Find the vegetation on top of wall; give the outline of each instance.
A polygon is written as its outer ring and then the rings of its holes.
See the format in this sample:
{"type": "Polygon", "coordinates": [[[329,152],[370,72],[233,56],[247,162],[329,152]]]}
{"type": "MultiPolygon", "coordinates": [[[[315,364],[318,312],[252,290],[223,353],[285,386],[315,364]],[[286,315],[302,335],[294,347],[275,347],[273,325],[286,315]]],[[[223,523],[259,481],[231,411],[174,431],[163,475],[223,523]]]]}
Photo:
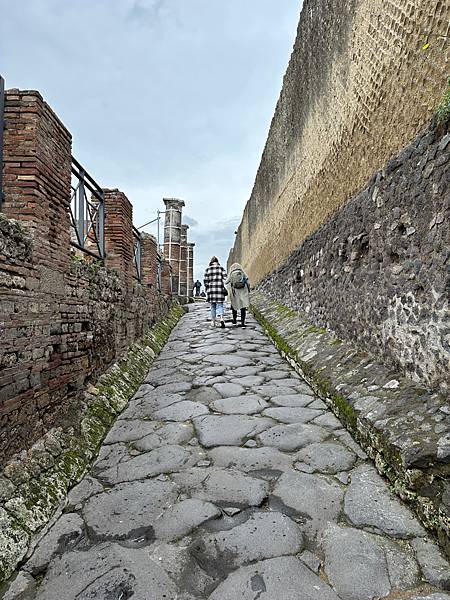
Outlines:
{"type": "Polygon", "coordinates": [[[447,87],[444,93],[441,101],[437,108],[436,113],[439,124],[450,120],[450,76],[447,81],[447,87]]]}

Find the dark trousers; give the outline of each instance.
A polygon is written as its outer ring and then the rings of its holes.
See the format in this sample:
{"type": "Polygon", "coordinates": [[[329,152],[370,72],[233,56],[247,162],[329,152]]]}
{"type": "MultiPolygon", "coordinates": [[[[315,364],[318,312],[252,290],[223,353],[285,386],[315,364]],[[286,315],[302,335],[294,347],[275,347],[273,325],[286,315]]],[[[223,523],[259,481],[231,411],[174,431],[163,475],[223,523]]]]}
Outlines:
{"type": "MultiPolygon", "coordinates": [[[[247,309],[246,308],[242,308],[240,311],[241,326],[245,324],[246,313],[247,309]]],[[[233,323],[236,323],[237,321],[237,311],[232,308],[233,323]]]]}

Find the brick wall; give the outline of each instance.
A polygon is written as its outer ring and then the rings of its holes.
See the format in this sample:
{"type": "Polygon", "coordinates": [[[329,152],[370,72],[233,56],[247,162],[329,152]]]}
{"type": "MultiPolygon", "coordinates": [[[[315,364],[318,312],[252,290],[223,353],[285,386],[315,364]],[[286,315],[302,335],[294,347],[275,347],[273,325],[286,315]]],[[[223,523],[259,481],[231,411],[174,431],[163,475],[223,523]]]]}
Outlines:
{"type": "Polygon", "coordinates": [[[120,190],[105,190],[106,221],[105,226],[106,266],[71,251],[69,217],[71,169],[71,136],[38,92],[11,90],[6,93],[6,125],[4,151],[4,214],[0,214],[0,400],[0,464],[4,464],[13,454],[28,448],[54,426],[77,428],[84,388],[102,373],[154,324],[169,309],[170,301],[155,286],[156,260],[156,244],[150,239],[144,239],[142,257],[144,264],[142,285],[135,280],[131,203],[120,190]]]}
{"type": "Polygon", "coordinates": [[[134,257],[134,243],[132,227],[133,223],[133,208],[131,203],[123,192],[117,189],[104,189],[105,217],[105,239],[106,265],[110,267],[114,268],[123,273],[127,281],[131,281],[135,271],[133,263],[134,257]]]}
{"type": "Polygon", "coordinates": [[[157,242],[156,238],[152,235],[147,233],[141,233],[141,256],[142,282],[147,285],[155,289],[158,289],[157,272],[157,263],[158,259],[157,242]]]}

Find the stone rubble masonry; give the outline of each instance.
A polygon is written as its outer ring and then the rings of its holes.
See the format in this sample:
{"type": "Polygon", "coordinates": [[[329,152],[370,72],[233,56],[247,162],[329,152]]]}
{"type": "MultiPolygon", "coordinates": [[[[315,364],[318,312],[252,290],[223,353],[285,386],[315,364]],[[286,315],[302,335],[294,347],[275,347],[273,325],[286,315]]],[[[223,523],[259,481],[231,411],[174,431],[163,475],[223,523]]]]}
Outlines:
{"type": "MultiPolygon", "coordinates": [[[[83,407],[83,391],[93,382],[136,341],[142,338],[152,325],[168,311],[171,301],[154,286],[133,280],[134,266],[131,204],[120,190],[105,190],[107,262],[113,269],[71,253],[69,212],[71,171],[71,136],[37,91],[8,90],[6,94],[5,112],[6,120],[4,155],[4,211],[0,217],[0,467],[15,454],[26,450],[53,428],[78,428],[80,412],[83,407]]],[[[154,252],[148,260],[155,260],[154,252]]]]}
{"type": "Polygon", "coordinates": [[[281,265],[297,247],[351,197],[361,190],[372,175],[414,138],[430,119],[444,91],[448,74],[448,24],[449,0],[304,0],[296,39],[251,196],[245,208],[228,264],[239,262],[245,267],[254,285],[281,265]]]}
{"type": "Polygon", "coordinates": [[[134,262],[133,212],[133,208],[131,203],[123,192],[117,189],[104,189],[105,217],[105,238],[106,266],[114,268],[123,274],[129,284],[136,273],[134,262]]]}
{"type": "Polygon", "coordinates": [[[374,175],[365,188],[351,199],[293,252],[285,264],[266,278],[260,285],[261,290],[291,308],[304,311],[315,326],[330,328],[341,339],[351,341],[358,348],[371,354],[412,380],[449,394],[450,388],[450,167],[450,133],[448,123],[438,125],[433,121],[424,131],[374,175]]]}
{"type": "Polygon", "coordinates": [[[254,291],[251,299],[253,312],[281,353],[336,414],[352,435],[374,462],[379,472],[389,479],[395,492],[415,510],[425,527],[436,534],[446,553],[450,557],[450,504],[449,500],[450,450],[450,406],[446,398],[394,374],[387,368],[373,360],[366,353],[356,351],[352,345],[337,338],[333,332],[314,326],[306,313],[292,310],[260,291],[254,291]]]}
{"type": "Polygon", "coordinates": [[[181,243],[181,234],[182,210],[185,205],[184,201],[176,198],[164,198],[163,201],[166,206],[164,232],[164,255],[169,261],[172,271],[172,290],[174,294],[179,294],[180,286],[180,265],[181,243]]]}

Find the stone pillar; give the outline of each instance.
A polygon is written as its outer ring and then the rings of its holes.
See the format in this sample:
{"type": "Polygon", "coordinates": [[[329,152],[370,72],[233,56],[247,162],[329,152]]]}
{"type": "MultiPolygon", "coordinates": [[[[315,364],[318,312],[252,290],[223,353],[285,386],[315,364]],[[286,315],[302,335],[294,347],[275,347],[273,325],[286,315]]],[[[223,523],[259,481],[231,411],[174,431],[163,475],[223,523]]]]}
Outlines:
{"type": "Polygon", "coordinates": [[[173,284],[172,283],[172,269],[169,262],[167,258],[162,257],[161,266],[161,290],[163,294],[170,295],[173,293],[172,288],[173,284]]]}
{"type": "Polygon", "coordinates": [[[69,211],[71,188],[71,135],[42,97],[37,91],[21,91],[13,89],[6,92],[5,101],[5,115],[6,127],[4,133],[3,156],[3,181],[4,201],[2,212],[8,217],[18,220],[29,229],[35,241],[33,259],[34,263],[64,271],[68,270],[70,251],[70,222],[69,211]]]}
{"type": "Polygon", "coordinates": [[[183,223],[181,226],[180,254],[179,273],[179,295],[183,297],[189,297],[188,280],[188,245],[187,238],[189,226],[183,223]]]}
{"type": "Polygon", "coordinates": [[[181,231],[182,209],[185,205],[183,200],[172,198],[164,198],[163,200],[166,208],[164,232],[164,254],[168,261],[172,269],[172,294],[179,294],[180,249],[181,243],[181,231]]]}
{"type": "Polygon", "coordinates": [[[193,290],[194,284],[194,251],[195,243],[188,243],[187,246],[188,255],[187,270],[187,278],[188,292],[188,296],[193,296],[194,294],[193,290]]]}
{"type": "Polygon", "coordinates": [[[117,189],[104,189],[105,215],[105,245],[106,257],[105,262],[106,266],[114,268],[123,275],[127,282],[131,282],[133,276],[135,272],[134,257],[133,218],[133,209],[130,202],[124,193],[117,189]]]}
{"type": "Polygon", "coordinates": [[[142,284],[149,286],[153,288],[158,288],[158,283],[157,278],[158,274],[157,270],[158,264],[157,239],[153,235],[146,233],[141,233],[141,280],[142,284]]]}

